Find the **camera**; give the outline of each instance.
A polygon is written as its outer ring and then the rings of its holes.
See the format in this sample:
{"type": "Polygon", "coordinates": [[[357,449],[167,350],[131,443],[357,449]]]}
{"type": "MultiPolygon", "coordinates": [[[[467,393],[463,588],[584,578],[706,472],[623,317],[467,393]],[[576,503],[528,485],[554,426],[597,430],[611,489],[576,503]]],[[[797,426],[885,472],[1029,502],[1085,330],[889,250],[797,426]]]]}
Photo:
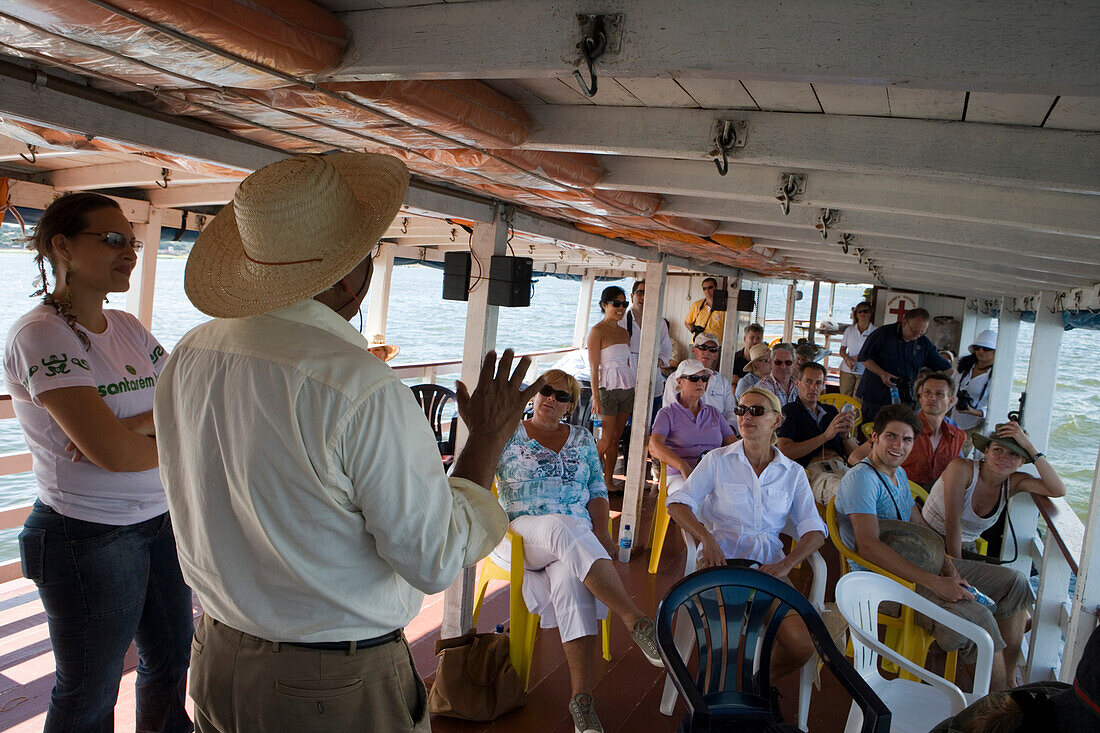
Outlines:
{"type": "Polygon", "coordinates": [[[698,335],[704,333],[704,327],[697,325],[693,325],[691,329],[692,336],[698,335]]]}
{"type": "Polygon", "coordinates": [[[973,399],[966,390],[960,390],[957,395],[956,409],[963,411],[973,408],[973,399]]]}

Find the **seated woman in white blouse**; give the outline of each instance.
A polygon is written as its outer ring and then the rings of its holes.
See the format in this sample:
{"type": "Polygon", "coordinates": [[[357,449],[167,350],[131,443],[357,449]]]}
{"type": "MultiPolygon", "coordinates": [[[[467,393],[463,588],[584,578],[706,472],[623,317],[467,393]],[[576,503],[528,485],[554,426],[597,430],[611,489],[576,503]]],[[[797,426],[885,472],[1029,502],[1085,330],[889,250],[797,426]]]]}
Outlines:
{"type": "MultiPolygon", "coordinates": [[[[533,399],[533,417],[522,422],[503,450],[496,474],[499,501],[509,516],[511,528],[523,537],[525,566],[523,597],[529,609],[540,616],[542,628],[559,628],[573,689],[569,706],[577,731],[600,730],[591,693],[595,686],[598,620],[598,600],[622,619],[650,664],[662,668],[652,623],[627,593],[609,555],[615,548],[608,532],[609,507],[602,469],[594,439],[587,430],[560,422],[577,404],[581,387],[574,377],[557,369],[545,373],[545,385],[533,399]]],[[[507,539],[493,552],[493,561],[507,569],[509,549],[507,539]]]]}
{"type": "MultiPolygon", "coordinates": [[[[749,562],[759,565],[761,571],[787,581],[789,571],[823,545],[827,530],[815,507],[813,494],[803,469],[774,448],[777,427],[784,420],[778,398],[770,391],[753,387],[743,394],[736,409],[741,441],[711,451],[705,455],[680,489],[669,493],[667,504],[670,517],[699,543],[699,567],[711,567],[749,562]],[[797,544],[790,554],[785,554],[779,535],[790,517],[799,536],[797,544]]],[[[792,613],[780,624],[771,660],[772,681],[800,669],[814,653],[814,645],[801,618],[792,613]]]]}

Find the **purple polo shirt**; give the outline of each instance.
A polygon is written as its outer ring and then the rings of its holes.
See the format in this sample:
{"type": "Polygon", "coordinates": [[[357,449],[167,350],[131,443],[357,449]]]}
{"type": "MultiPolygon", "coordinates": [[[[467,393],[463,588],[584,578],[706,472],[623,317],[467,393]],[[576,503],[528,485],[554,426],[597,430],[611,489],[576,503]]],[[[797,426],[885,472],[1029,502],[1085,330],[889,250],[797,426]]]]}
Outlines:
{"type": "MultiPolygon", "coordinates": [[[[676,399],[673,403],[661,409],[657,414],[651,432],[662,435],[666,445],[677,455],[685,460],[694,468],[703,453],[721,446],[724,438],[733,434],[732,428],[715,407],[702,403],[699,413],[695,416],[676,399]]],[[[668,465],[667,469],[668,475],[679,475],[679,471],[668,465]]]]}

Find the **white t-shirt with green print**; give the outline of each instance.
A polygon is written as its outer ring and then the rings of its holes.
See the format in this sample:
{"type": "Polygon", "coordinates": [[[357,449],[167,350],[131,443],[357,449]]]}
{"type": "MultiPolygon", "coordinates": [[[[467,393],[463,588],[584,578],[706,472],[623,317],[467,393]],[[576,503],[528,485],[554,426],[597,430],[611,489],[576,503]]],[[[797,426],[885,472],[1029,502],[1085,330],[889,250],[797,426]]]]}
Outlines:
{"type": "Polygon", "coordinates": [[[108,326],[100,335],[85,331],[91,345],[88,349],[52,307],[42,304],[15,321],[5,343],[4,378],[6,391],[12,395],[15,412],[25,435],[32,456],[39,500],[67,517],[105,524],[122,525],[137,523],[164,513],[168,508],[157,468],[139,472],[109,472],[84,459],[74,464],[65,448],[69,439],[44,408],[38,398],[44,392],[64,387],[94,386],[114,414],[122,419],[152,410],[155,384],[166,357],[164,349],[134,316],[124,311],[104,310],[108,326]]]}

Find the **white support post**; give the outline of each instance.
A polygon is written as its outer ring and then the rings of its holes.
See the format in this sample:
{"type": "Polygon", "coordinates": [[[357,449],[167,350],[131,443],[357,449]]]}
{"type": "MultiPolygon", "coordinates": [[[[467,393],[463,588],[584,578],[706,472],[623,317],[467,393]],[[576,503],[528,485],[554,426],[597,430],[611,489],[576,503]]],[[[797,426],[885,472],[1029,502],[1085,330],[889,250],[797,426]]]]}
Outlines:
{"type": "Polygon", "coordinates": [[[829,306],[828,317],[831,321],[834,317],[834,312],[836,289],[836,283],[832,282],[830,285],[829,306]]]}
{"type": "Polygon", "coordinates": [[[998,324],[998,335],[995,354],[995,361],[989,388],[989,396],[987,412],[990,425],[1004,420],[1011,407],[1009,403],[1014,377],[1015,362],[1021,319],[1021,312],[1007,309],[1008,299],[1002,302],[998,324]]]}
{"type": "Polygon", "coordinates": [[[385,335],[392,276],[396,246],[388,242],[382,242],[378,253],[373,263],[373,272],[369,290],[365,329],[365,335],[369,338],[377,334],[385,335]]]}
{"type": "Polygon", "coordinates": [[[1039,451],[1047,450],[1052,416],[1050,406],[1054,404],[1060,348],[1064,329],[1061,309],[1051,313],[1050,305],[1055,302],[1055,293],[1044,291],[1038,299],[1035,325],[1027,381],[1023,423],[1029,434],[1029,438],[1039,451]]]}
{"type": "Polygon", "coordinates": [[[161,235],[161,226],[163,213],[161,209],[149,208],[148,222],[133,224],[136,238],[146,244],[139,254],[135,273],[137,277],[131,280],[131,286],[126,297],[126,310],[136,316],[147,329],[152,329],[153,302],[155,285],[156,265],[161,235]]]}
{"type": "Polygon", "coordinates": [[[783,341],[791,343],[793,339],[794,325],[794,311],[798,289],[798,285],[797,281],[792,281],[788,286],[787,291],[786,308],[784,318],[783,341]]]}
{"type": "Polygon", "coordinates": [[[740,291],[740,280],[730,278],[727,283],[728,304],[723,329],[718,372],[729,380],[732,373],[735,352],[740,344],[739,321],[740,312],[736,309],[740,291]]]}
{"type": "Polygon", "coordinates": [[[809,326],[807,334],[808,340],[812,345],[815,341],[816,328],[818,308],[818,300],[820,289],[820,281],[815,280],[812,287],[812,291],[809,318],[809,326]]]}
{"type": "MultiPolygon", "coordinates": [[[[1059,653],[1062,643],[1062,632],[1061,621],[1071,574],[1071,569],[1058,544],[1051,539],[1044,544],[1039,584],[1032,616],[1032,623],[1025,674],[1026,682],[1050,681],[1056,678],[1059,664],[1059,653]]],[[[1017,504],[1035,505],[1025,493],[1017,504]]]]}
{"type": "Polygon", "coordinates": [[[583,348],[586,342],[588,332],[595,277],[590,271],[586,271],[581,281],[579,297],[577,308],[575,326],[572,343],[575,348],[583,348]]]}
{"type": "Polygon", "coordinates": [[[1086,523],[1076,582],[1075,592],[1071,602],[1069,626],[1066,632],[1059,680],[1068,683],[1072,683],[1076,669],[1088,640],[1097,625],[1100,611],[1100,454],[1098,456],[1086,518],[1092,518],[1086,523]]]}
{"type": "MultiPolygon", "coordinates": [[[[467,310],[461,379],[472,391],[477,382],[485,354],[496,347],[498,312],[499,306],[488,305],[488,280],[484,279],[471,285],[467,310]]],[[[455,581],[445,592],[441,633],[443,638],[458,637],[472,628],[473,590],[476,568],[471,567],[463,570],[455,581]]],[[[471,255],[481,263],[480,272],[488,273],[490,256],[506,254],[508,226],[502,219],[499,210],[494,208],[493,223],[475,223],[471,244],[471,255]]],[[[466,425],[459,420],[455,448],[456,455],[460,453],[469,435],[466,425]]]]}
{"type": "Polygon", "coordinates": [[[663,316],[666,290],[667,266],[663,260],[647,263],[645,276],[646,286],[646,306],[643,310],[639,351],[639,357],[625,487],[619,531],[619,541],[622,542],[626,526],[630,527],[633,535],[632,552],[644,538],[637,523],[640,516],[645,474],[647,433],[653,399],[653,388],[656,381],[659,348],[658,325],[663,316]]]}
{"type": "Polygon", "coordinates": [[[767,314],[768,292],[768,282],[760,282],[759,299],[757,305],[758,321],[767,333],[767,314]]]}

